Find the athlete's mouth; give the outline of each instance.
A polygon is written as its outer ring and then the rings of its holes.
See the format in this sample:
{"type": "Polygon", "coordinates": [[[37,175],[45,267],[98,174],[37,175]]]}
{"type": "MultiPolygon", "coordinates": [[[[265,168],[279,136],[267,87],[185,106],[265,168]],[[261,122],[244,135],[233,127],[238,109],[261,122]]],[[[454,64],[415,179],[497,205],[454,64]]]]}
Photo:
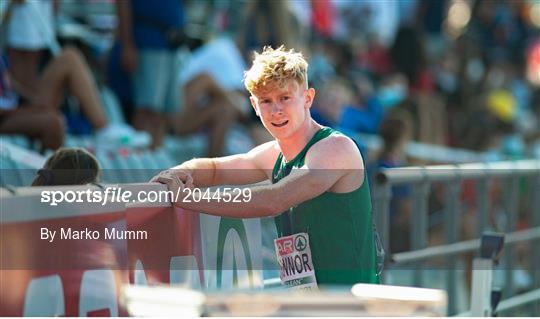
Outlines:
{"type": "Polygon", "coordinates": [[[288,125],[288,120],[283,121],[285,122],[276,123],[272,122],[271,124],[275,127],[282,127],[286,125],[287,123],[288,125]]]}

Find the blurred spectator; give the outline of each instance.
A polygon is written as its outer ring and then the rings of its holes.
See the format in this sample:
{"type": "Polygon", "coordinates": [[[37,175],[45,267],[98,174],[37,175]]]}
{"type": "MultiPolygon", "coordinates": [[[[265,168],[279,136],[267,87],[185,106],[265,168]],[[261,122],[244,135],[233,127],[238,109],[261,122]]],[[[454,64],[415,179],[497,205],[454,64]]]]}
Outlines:
{"type": "Polygon", "coordinates": [[[399,30],[390,51],[391,56],[395,70],[404,74],[407,78],[409,85],[409,108],[416,120],[414,136],[415,140],[423,143],[443,145],[447,143],[447,125],[446,107],[444,98],[436,94],[435,89],[435,78],[431,70],[424,46],[424,41],[420,32],[412,27],[402,26],[399,30]]]}
{"type": "Polygon", "coordinates": [[[519,109],[517,100],[511,92],[507,90],[496,90],[489,93],[486,104],[488,109],[497,119],[501,124],[501,128],[504,128],[499,132],[502,136],[500,151],[511,158],[518,159],[523,157],[525,153],[525,142],[522,135],[518,130],[518,115],[519,109]]]}
{"type": "Polygon", "coordinates": [[[446,0],[433,0],[429,1],[422,1],[418,4],[417,13],[417,22],[421,24],[426,33],[431,34],[440,34],[442,30],[443,22],[445,15],[445,9],[447,9],[448,1],[446,0]]]}
{"type": "Polygon", "coordinates": [[[309,80],[316,89],[320,90],[325,83],[330,81],[337,75],[335,63],[332,60],[328,42],[320,38],[315,38],[310,43],[310,55],[311,61],[308,73],[309,80]]]}
{"type": "Polygon", "coordinates": [[[536,158],[540,159],[540,89],[537,89],[533,96],[532,103],[532,109],[535,115],[535,122],[536,132],[529,137],[530,141],[531,154],[536,158]]]}
{"type": "Polygon", "coordinates": [[[416,23],[410,25],[418,27],[423,31],[423,38],[422,40],[427,54],[427,58],[436,58],[444,53],[446,38],[443,33],[443,27],[445,23],[448,24],[448,20],[446,14],[450,3],[455,2],[446,0],[432,0],[428,1],[421,1],[417,7],[417,16],[416,23]]]}
{"type": "Polygon", "coordinates": [[[184,103],[181,113],[174,117],[173,132],[180,134],[185,134],[194,132],[203,128],[207,128],[209,135],[209,156],[223,155],[227,130],[237,121],[247,126],[255,143],[259,144],[269,141],[271,137],[264,128],[250,106],[249,100],[244,88],[242,74],[247,69],[246,58],[255,50],[259,50],[266,45],[272,45],[277,47],[282,44],[299,45],[297,40],[299,37],[296,31],[297,19],[290,10],[287,1],[248,1],[239,16],[240,25],[251,27],[239,29],[233,40],[225,35],[219,35],[193,52],[183,68],[180,76],[184,91],[184,103]]]}
{"type": "Polygon", "coordinates": [[[508,90],[502,89],[488,91],[477,97],[473,102],[479,106],[468,112],[465,125],[462,131],[461,142],[460,146],[472,150],[485,153],[489,161],[503,160],[505,155],[520,156],[517,154],[523,152],[520,139],[516,140],[516,127],[515,122],[517,111],[517,105],[516,100],[508,90]]]}
{"type": "Polygon", "coordinates": [[[364,133],[375,134],[378,130],[384,114],[384,110],[381,105],[377,97],[373,96],[368,96],[361,104],[351,105],[347,105],[343,110],[339,124],[339,127],[348,131],[352,131],[364,133]]]}
{"type": "Polygon", "coordinates": [[[448,124],[446,106],[442,97],[437,94],[424,92],[411,97],[413,104],[413,115],[417,123],[414,132],[414,139],[419,142],[428,144],[443,145],[447,145],[448,135],[448,124]]]}
{"type": "Polygon", "coordinates": [[[383,116],[384,110],[379,101],[368,78],[362,75],[356,75],[354,83],[342,77],[336,77],[331,81],[326,82],[319,91],[318,98],[315,100],[311,110],[312,116],[321,124],[341,129],[352,134],[356,132],[376,134],[383,116]]]}
{"type": "Polygon", "coordinates": [[[294,47],[301,50],[302,43],[302,39],[299,38],[298,29],[299,24],[296,17],[289,8],[288,1],[280,0],[269,1],[261,0],[252,0],[247,2],[244,10],[243,27],[240,31],[238,40],[238,44],[247,59],[252,51],[260,51],[263,46],[268,46],[277,47],[284,45],[287,47],[294,47]]]}
{"type": "MultiPolygon", "coordinates": [[[[48,158],[43,168],[39,170],[31,186],[54,186],[94,184],[100,180],[101,168],[99,163],[93,155],[83,148],[61,148],[48,158]]],[[[101,238],[96,240],[79,240],[67,241],[62,247],[63,251],[76,252],[76,256],[70,256],[80,263],[65,273],[63,278],[68,282],[77,282],[81,277],[80,272],[75,271],[83,267],[111,269],[115,287],[121,287],[122,279],[126,265],[123,261],[126,256],[106,238],[101,238]]],[[[82,219],[69,224],[73,228],[94,231],[101,231],[110,224],[102,221],[89,219],[82,219]]],[[[89,295],[96,299],[102,298],[101,291],[92,289],[89,295]]],[[[103,286],[103,280],[91,279],[88,285],[103,286]]],[[[65,294],[70,298],[74,298],[74,289],[68,289],[65,294]]],[[[67,255],[62,255],[59,260],[67,259],[67,255]]],[[[120,314],[124,310],[120,307],[120,314]]]]}
{"type": "MultiPolygon", "coordinates": [[[[407,166],[407,162],[405,150],[407,145],[410,141],[412,136],[413,121],[411,116],[408,111],[398,108],[396,108],[387,113],[380,125],[379,132],[383,140],[383,147],[376,161],[370,165],[369,170],[371,174],[374,174],[382,168],[391,168],[407,166]]],[[[392,253],[410,250],[410,230],[412,203],[411,195],[412,191],[410,185],[404,186],[393,186],[392,191],[393,196],[390,205],[390,222],[391,240],[390,245],[392,253]]]]}
{"type": "Polygon", "coordinates": [[[39,74],[40,67],[46,56],[47,50],[53,48],[58,49],[55,34],[54,17],[58,8],[58,0],[29,1],[27,0],[10,0],[9,7],[10,15],[6,23],[6,41],[7,53],[10,61],[13,78],[19,83],[32,90],[38,90],[39,74]]]}
{"type": "MultiPolygon", "coordinates": [[[[308,46],[308,41],[311,35],[311,23],[312,11],[311,13],[312,6],[310,1],[288,1],[287,3],[290,11],[295,18],[298,23],[297,29],[298,35],[297,35],[299,40],[302,41],[302,47],[307,48],[308,46]]],[[[291,47],[294,45],[296,44],[292,44],[291,47]]]]}
{"type": "Polygon", "coordinates": [[[4,58],[0,55],[0,133],[5,134],[22,134],[29,137],[38,139],[41,143],[42,150],[49,149],[57,149],[63,144],[64,130],[63,119],[59,113],[47,108],[37,105],[28,103],[24,104],[20,103],[18,94],[15,91],[11,82],[6,63],[4,58]]]}
{"type": "Polygon", "coordinates": [[[163,0],[155,2],[143,0],[116,1],[118,20],[118,42],[112,50],[110,60],[110,78],[111,86],[116,92],[121,91],[120,96],[123,103],[132,101],[134,108],[132,122],[135,128],[149,133],[152,137],[152,147],[160,146],[167,128],[167,118],[172,114],[178,111],[179,99],[178,74],[179,70],[178,47],[185,43],[184,20],[184,5],[182,0],[163,0]]]}
{"type": "Polygon", "coordinates": [[[398,0],[399,21],[399,25],[414,25],[417,21],[416,19],[418,15],[419,7],[423,2],[420,0],[398,0]]]}
{"type": "Polygon", "coordinates": [[[339,77],[335,77],[323,85],[311,109],[312,116],[323,125],[337,127],[341,120],[343,111],[346,106],[354,103],[353,97],[354,95],[350,84],[346,79],[339,77]]]}
{"type": "Polygon", "coordinates": [[[469,149],[486,154],[486,159],[490,161],[495,161],[504,159],[502,156],[502,143],[504,135],[512,131],[512,125],[500,120],[492,113],[486,109],[479,109],[470,113],[467,119],[468,121],[462,133],[461,141],[462,141],[460,146],[469,149]]]}
{"type": "Polygon", "coordinates": [[[512,60],[520,64],[523,64],[523,53],[525,49],[527,34],[525,24],[521,15],[524,3],[520,1],[501,1],[479,0],[475,2],[473,9],[473,19],[471,24],[470,31],[471,35],[479,44],[483,54],[489,64],[506,60],[512,60]]]}
{"type": "MultiPolygon", "coordinates": [[[[106,146],[118,146],[123,145],[144,146],[148,144],[149,137],[141,132],[136,132],[128,126],[116,124],[110,125],[105,115],[92,77],[85,61],[79,51],[73,48],[66,48],[46,65],[42,73],[39,77],[36,90],[32,90],[15,81],[10,81],[9,66],[4,60],[2,73],[7,90],[0,95],[7,96],[2,105],[4,119],[0,126],[0,131],[4,133],[19,134],[25,134],[32,137],[39,137],[45,142],[43,147],[57,148],[62,144],[63,134],[55,133],[53,138],[44,132],[38,133],[32,125],[42,122],[42,117],[56,118],[56,116],[44,115],[48,112],[59,113],[59,109],[63,102],[66,90],[72,94],[80,104],[82,111],[93,126],[98,144],[106,146]],[[32,118],[37,122],[30,122],[32,118]],[[36,115],[25,116],[32,113],[36,115]]],[[[51,124],[54,132],[55,125],[56,121],[51,124]]]]}
{"type": "Polygon", "coordinates": [[[434,87],[434,80],[432,75],[428,68],[426,53],[424,47],[424,43],[419,32],[411,27],[402,26],[398,31],[390,50],[390,54],[395,71],[402,73],[407,77],[410,87],[413,92],[422,91],[426,91],[431,92],[434,87]]]}
{"type": "Polygon", "coordinates": [[[334,1],[339,17],[336,22],[334,37],[347,41],[358,37],[362,35],[372,38],[374,42],[380,43],[384,46],[388,46],[394,38],[400,22],[400,2],[407,2],[402,0],[387,0],[383,1],[373,0],[364,0],[362,1],[334,1]]]}
{"type": "Polygon", "coordinates": [[[402,74],[398,73],[394,73],[387,76],[382,79],[377,94],[378,99],[381,106],[385,111],[387,111],[393,108],[408,98],[408,81],[406,77],[402,74]]]}
{"type": "Polygon", "coordinates": [[[539,134],[540,134],[540,88],[537,88],[535,92],[533,94],[531,101],[531,109],[535,118],[536,125],[535,126],[536,132],[534,133],[539,134]]]}
{"type": "Polygon", "coordinates": [[[377,133],[385,112],[387,112],[407,99],[407,80],[402,74],[392,74],[382,79],[379,90],[375,91],[372,81],[369,77],[363,74],[358,73],[356,74],[351,74],[351,81],[341,77],[335,77],[331,81],[327,81],[320,90],[319,96],[312,108],[312,114],[319,122],[329,126],[338,127],[348,132],[352,133],[357,132],[375,134],[377,133]]]}
{"type": "Polygon", "coordinates": [[[387,113],[380,125],[379,132],[383,141],[383,148],[379,157],[380,167],[400,167],[406,165],[406,157],[405,150],[412,137],[413,120],[409,112],[401,108],[397,108],[387,113]]]}
{"type": "Polygon", "coordinates": [[[83,148],[60,148],[48,158],[43,168],[38,171],[38,174],[32,183],[32,186],[72,185],[83,185],[97,182],[101,173],[101,169],[98,161],[93,155],[83,148]]]}
{"type": "Polygon", "coordinates": [[[333,36],[336,28],[337,21],[337,14],[334,2],[330,0],[311,0],[311,11],[312,27],[314,32],[319,35],[325,37],[329,37],[333,36]]]}
{"type": "Polygon", "coordinates": [[[436,84],[439,91],[444,94],[450,96],[456,93],[459,87],[458,71],[459,61],[456,56],[456,52],[450,49],[443,53],[438,63],[434,66],[436,70],[435,75],[436,84]]]}
{"type": "Polygon", "coordinates": [[[193,133],[206,127],[209,131],[208,155],[211,157],[224,155],[225,138],[230,127],[242,116],[246,117],[251,111],[248,99],[243,93],[242,73],[247,68],[240,52],[233,40],[226,37],[220,37],[195,50],[183,69],[181,75],[181,82],[184,92],[184,99],[181,112],[171,119],[172,131],[181,135],[193,133]]]}
{"type": "Polygon", "coordinates": [[[392,64],[389,51],[387,46],[385,46],[375,37],[368,36],[364,39],[358,38],[361,40],[353,42],[354,48],[354,54],[358,64],[362,69],[372,73],[373,75],[382,76],[389,74],[392,70],[392,64]]]}

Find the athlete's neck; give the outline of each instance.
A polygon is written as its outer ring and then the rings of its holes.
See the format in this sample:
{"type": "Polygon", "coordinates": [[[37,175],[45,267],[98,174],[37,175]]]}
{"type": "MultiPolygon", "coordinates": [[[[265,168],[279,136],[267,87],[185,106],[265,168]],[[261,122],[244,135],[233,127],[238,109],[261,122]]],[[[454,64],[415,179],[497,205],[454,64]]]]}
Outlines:
{"type": "Polygon", "coordinates": [[[322,126],[314,121],[315,120],[311,119],[300,127],[295,133],[288,137],[283,139],[278,139],[277,141],[280,147],[280,149],[286,161],[290,161],[294,159],[302,150],[313,137],[315,134],[322,126]]]}

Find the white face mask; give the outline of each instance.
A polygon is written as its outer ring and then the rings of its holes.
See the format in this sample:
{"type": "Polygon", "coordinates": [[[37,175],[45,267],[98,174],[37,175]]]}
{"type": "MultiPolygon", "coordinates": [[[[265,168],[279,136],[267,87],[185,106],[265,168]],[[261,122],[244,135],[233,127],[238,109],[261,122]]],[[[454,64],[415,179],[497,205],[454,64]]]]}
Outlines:
{"type": "Polygon", "coordinates": [[[438,73],[437,77],[438,83],[444,92],[452,93],[456,91],[458,82],[455,74],[451,72],[446,71],[442,71],[438,73]]]}
{"type": "Polygon", "coordinates": [[[466,67],[466,73],[468,80],[475,84],[477,84],[483,77],[485,72],[485,68],[483,63],[479,58],[476,58],[468,60],[466,67]]]}
{"type": "Polygon", "coordinates": [[[378,97],[380,103],[383,108],[387,110],[395,106],[401,102],[405,99],[407,94],[406,90],[403,86],[399,85],[393,85],[391,86],[383,87],[379,90],[378,97]]]}
{"type": "Polygon", "coordinates": [[[540,137],[533,146],[533,151],[532,149],[533,156],[537,158],[538,159],[540,159],[540,137]]]}
{"type": "Polygon", "coordinates": [[[520,156],[524,154],[525,150],[525,144],[523,140],[519,135],[515,134],[511,134],[504,137],[502,147],[505,153],[509,155],[511,155],[520,156]]]}
{"type": "Polygon", "coordinates": [[[496,68],[490,71],[487,76],[487,85],[488,89],[499,89],[503,87],[506,81],[506,76],[503,70],[496,68]]]}

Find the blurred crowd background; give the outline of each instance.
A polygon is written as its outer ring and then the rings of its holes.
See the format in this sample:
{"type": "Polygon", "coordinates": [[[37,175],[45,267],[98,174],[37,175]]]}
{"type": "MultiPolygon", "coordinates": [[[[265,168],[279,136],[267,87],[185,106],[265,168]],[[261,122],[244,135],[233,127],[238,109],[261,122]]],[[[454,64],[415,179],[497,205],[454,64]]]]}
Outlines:
{"type": "Polygon", "coordinates": [[[71,134],[91,134],[108,143],[161,146],[167,134],[183,136],[202,133],[208,136],[207,153],[212,156],[225,154],[230,128],[241,126],[243,133],[255,144],[269,139],[253,114],[242,81],[243,71],[247,68],[253,51],[259,51],[266,45],[287,47],[302,51],[310,61],[309,84],[318,90],[312,113],[320,123],[339,128],[353,135],[359,133],[378,134],[384,142],[377,152],[364,155],[371,160],[379,159],[387,166],[403,165],[408,161],[403,146],[412,141],[480,152],[491,160],[540,156],[540,2],[531,0],[372,0],[300,0],[296,1],[224,0],[163,0],[154,2],[142,0],[7,0],[2,2],[2,98],[0,108],[0,134],[18,133],[41,139],[47,149],[62,146],[64,132],[71,134]],[[51,131],[55,125],[62,131],[54,134],[39,132],[40,125],[51,131]],[[55,113],[60,111],[64,120],[57,124],[55,113]],[[50,116],[39,115],[41,109],[50,116]],[[67,71],[61,67],[71,64],[67,71]]]}

